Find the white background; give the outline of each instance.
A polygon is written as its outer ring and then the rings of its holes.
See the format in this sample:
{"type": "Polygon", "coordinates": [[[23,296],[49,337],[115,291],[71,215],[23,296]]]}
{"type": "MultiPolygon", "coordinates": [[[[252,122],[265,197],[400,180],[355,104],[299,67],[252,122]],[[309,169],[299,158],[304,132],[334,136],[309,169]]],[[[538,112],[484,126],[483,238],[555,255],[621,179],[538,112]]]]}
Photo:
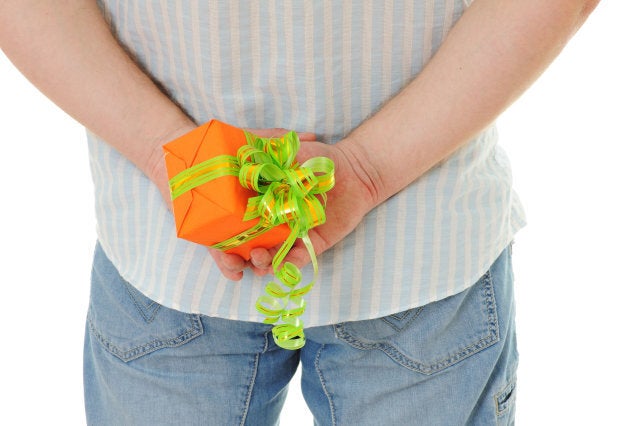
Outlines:
{"type": "MultiPolygon", "coordinates": [[[[518,234],[514,248],[517,296],[520,361],[517,414],[519,425],[630,424],[637,420],[637,384],[640,380],[639,358],[636,348],[639,333],[640,279],[636,271],[640,252],[640,148],[640,87],[638,1],[603,1],[590,19],[544,76],[500,120],[501,142],[512,159],[515,185],[527,209],[529,225],[518,234]]],[[[34,89],[0,53],[0,354],[0,380],[5,391],[0,412],[0,424],[84,424],[82,382],[82,349],[91,257],[95,238],[92,191],[83,129],[34,89]]],[[[311,424],[298,389],[300,379],[295,379],[283,416],[283,425],[311,424]]]]}

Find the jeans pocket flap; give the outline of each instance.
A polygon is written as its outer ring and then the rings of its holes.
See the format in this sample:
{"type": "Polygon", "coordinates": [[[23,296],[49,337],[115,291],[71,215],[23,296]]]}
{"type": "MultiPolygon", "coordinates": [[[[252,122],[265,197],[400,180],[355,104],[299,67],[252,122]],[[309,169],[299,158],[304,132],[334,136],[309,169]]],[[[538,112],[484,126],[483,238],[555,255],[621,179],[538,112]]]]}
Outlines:
{"type": "Polygon", "coordinates": [[[162,306],[148,298],[119,276],[115,269],[99,268],[94,267],[92,278],[91,298],[88,314],[88,327],[93,335],[107,351],[126,362],[133,360],[158,349],[181,346],[204,333],[199,315],[180,312],[162,306]]]}

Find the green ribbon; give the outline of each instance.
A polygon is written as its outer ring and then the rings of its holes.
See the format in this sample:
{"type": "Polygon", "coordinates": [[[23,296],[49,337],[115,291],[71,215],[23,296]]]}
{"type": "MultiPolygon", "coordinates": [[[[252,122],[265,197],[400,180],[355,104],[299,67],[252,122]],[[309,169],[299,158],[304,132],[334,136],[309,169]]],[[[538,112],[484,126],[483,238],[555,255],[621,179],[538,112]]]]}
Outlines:
{"type": "Polygon", "coordinates": [[[265,294],[259,297],[256,303],[257,310],[266,317],[264,323],[275,324],[273,331],[274,342],[283,348],[294,350],[304,346],[305,340],[301,316],[305,308],[305,302],[302,296],[309,292],[314,285],[318,272],[317,258],[307,231],[325,222],[326,192],[334,187],[334,162],[326,157],[314,157],[299,165],[294,161],[300,146],[298,135],[292,131],[280,138],[262,138],[245,131],[247,143],[238,149],[236,156],[222,155],[204,161],[179,173],[169,181],[172,197],[174,199],[200,185],[223,176],[237,176],[241,185],[258,193],[248,201],[243,220],[259,219],[257,224],[241,233],[211,247],[221,250],[227,250],[236,247],[281,224],[287,224],[292,231],[274,256],[272,263],[275,277],[279,279],[281,284],[271,281],[265,286],[265,294]],[[313,280],[304,286],[298,287],[303,277],[298,267],[284,259],[298,238],[302,240],[309,253],[314,272],[313,280]]]}

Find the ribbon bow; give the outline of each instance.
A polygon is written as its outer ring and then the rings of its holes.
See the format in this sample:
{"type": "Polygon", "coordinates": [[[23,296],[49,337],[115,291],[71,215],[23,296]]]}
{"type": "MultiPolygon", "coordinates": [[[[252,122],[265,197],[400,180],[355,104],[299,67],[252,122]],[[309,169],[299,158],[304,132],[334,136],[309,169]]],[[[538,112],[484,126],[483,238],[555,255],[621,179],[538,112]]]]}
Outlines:
{"type": "Polygon", "coordinates": [[[334,165],[331,159],[324,157],[314,157],[299,165],[294,161],[300,146],[299,138],[295,132],[290,132],[279,138],[262,138],[245,131],[247,143],[238,149],[236,156],[223,155],[212,158],[183,171],[169,181],[173,199],[195,187],[218,177],[229,175],[237,176],[241,185],[259,193],[248,200],[243,220],[260,219],[256,225],[241,233],[212,246],[217,249],[226,250],[236,247],[280,224],[287,224],[292,231],[274,256],[272,263],[274,274],[283,285],[270,281],[265,288],[265,294],[259,297],[256,303],[257,310],[266,316],[265,323],[274,324],[273,333],[274,341],[281,347],[292,350],[301,348],[305,343],[303,323],[300,318],[305,308],[305,302],[302,296],[311,290],[318,274],[317,259],[307,231],[325,222],[326,193],[334,186],[334,165]],[[298,237],[302,240],[309,253],[314,271],[314,276],[311,282],[300,288],[296,288],[302,279],[302,275],[298,267],[289,262],[281,264],[298,237]]]}

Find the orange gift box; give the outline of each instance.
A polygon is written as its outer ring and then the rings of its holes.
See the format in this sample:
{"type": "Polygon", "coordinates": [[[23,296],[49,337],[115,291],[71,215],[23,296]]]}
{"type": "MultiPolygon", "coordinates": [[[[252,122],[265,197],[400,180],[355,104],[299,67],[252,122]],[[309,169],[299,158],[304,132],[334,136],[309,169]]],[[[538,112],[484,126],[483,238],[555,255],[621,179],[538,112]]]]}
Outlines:
{"type": "MultiPolygon", "coordinates": [[[[244,221],[243,218],[249,198],[255,196],[255,192],[241,186],[236,176],[227,175],[214,179],[192,189],[173,200],[173,208],[178,237],[203,245],[210,246],[239,234],[257,224],[260,218],[244,221]]],[[[209,159],[222,155],[235,155],[238,149],[247,143],[244,130],[216,120],[211,121],[163,146],[169,180],[182,171],[209,159]]],[[[225,252],[238,254],[248,261],[252,249],[258,247],[272,248],[283,242],[290,235],[290,228],[286,225],[279,225],[236,247],[225,252]]]]}

